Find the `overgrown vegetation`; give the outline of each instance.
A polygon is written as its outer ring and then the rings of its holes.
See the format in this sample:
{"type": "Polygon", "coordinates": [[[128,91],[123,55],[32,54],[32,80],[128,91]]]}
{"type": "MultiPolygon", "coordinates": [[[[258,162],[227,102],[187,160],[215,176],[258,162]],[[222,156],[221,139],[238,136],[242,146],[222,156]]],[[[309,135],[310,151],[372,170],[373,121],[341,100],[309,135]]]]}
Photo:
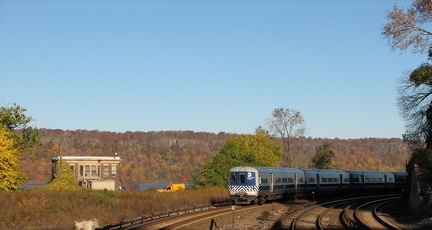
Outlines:
{"type": "Polygon", "coordinates": [[[47,187],[51,190],[62,191],[74,191],[78,189],[78,182],[76,178],[74,176],[73,172],[67,162],[61,159],[59,159],[61,160],[57,163],[55,172],[56,172],[55,178],[49,183],[47,187]]]}
{"type": "Polygon", "coordinates": [[[214,187],[203,189],[186,189],[185,191],[169,193],[159,193],[152,191],[135,192],[133,191],[98,191],[81,189],[76,191],[53,191],[46,188],[39,188],[22,191],[10,192],[0,192],[0,229],[72,229],[75,221],[88,220],[94,218],[99,218],[101,226],[105,226],[109,224],[114,224],[140,217],[197,207],[207,206],[219,202],[223,202],[229,200],[229,196],[226,188],[214,187]]]}

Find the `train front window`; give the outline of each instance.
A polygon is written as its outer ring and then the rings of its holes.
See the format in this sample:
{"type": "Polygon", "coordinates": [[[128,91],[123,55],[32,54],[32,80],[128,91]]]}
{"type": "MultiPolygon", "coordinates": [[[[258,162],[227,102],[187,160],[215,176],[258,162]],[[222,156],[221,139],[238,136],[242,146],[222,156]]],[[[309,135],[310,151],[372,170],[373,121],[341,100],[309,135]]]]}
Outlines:
{"type": "Polygon", "coordinates": [[[253,172],[230,172],[229,176],[229,180],[230,184],[245,185],[254,185],[257,183],[255,175],[257,175],[253,172]]]}
{"type": "Polygon", "coordinates": [[[237,182],[236,175],[235,173],[231,173],[230,179],[231,178],[230,180],[231,184],[235,184],[237,182]]]}
{"type": "Polygon", "coordinates": [[[240,178],[240,183],[243,184],[246,182],[246,174],[245,173],[241,173],[239,174],[240,178]]]}

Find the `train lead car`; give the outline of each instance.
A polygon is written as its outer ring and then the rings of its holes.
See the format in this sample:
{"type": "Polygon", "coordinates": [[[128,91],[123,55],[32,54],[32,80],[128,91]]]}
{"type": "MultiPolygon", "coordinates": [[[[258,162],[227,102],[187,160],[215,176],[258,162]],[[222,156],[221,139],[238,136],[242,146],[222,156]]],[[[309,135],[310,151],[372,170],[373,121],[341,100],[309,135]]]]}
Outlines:
{"type": "Polygon", "coordinates": [[[294,199],[300,196],[313,193],[322,194],[332,194],[350,191],[375,191],[380,190],[401,192],[405,187],[407,173],[403,172],[392,173],[390,172],[365,171],[324,170],[322,169],[301,169],[277,167],[241,166],[229,169],[228,189],[231,200],[236,204],[249,204],[262,203],[266,201],[276,200],[286,198],[294,199]]]}

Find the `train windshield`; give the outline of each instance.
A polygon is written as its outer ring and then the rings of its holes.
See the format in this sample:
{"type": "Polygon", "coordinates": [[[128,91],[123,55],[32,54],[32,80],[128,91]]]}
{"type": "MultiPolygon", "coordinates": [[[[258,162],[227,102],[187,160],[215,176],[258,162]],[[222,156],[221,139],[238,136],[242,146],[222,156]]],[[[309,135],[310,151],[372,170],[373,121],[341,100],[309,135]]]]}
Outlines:
{"type": "Polygon", "coordinates": [[[230,175],[230,184],[234,184],[251,185],[255,185],[255,172],[231,172],[230,175]]]}

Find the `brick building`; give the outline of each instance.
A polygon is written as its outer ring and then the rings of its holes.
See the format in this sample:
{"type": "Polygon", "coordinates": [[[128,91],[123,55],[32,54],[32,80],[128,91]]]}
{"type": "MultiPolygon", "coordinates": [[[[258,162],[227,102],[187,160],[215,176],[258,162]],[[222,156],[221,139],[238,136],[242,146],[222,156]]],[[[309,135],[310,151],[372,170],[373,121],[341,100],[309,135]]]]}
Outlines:
{"type": "Polygon", "coordinates": [[[79,186],[86,188],[93,189],[99,189],[118,190],[120,183],[118,176],[118,170],[121,163],[121,158],[117,156],[112,157],[106,156],[53,156],[51,160],[52,160],[52,178],[54,179],[56,176],[56,165],[61,159],[68,163],[70,167],[78,181],[79,186]]]}

